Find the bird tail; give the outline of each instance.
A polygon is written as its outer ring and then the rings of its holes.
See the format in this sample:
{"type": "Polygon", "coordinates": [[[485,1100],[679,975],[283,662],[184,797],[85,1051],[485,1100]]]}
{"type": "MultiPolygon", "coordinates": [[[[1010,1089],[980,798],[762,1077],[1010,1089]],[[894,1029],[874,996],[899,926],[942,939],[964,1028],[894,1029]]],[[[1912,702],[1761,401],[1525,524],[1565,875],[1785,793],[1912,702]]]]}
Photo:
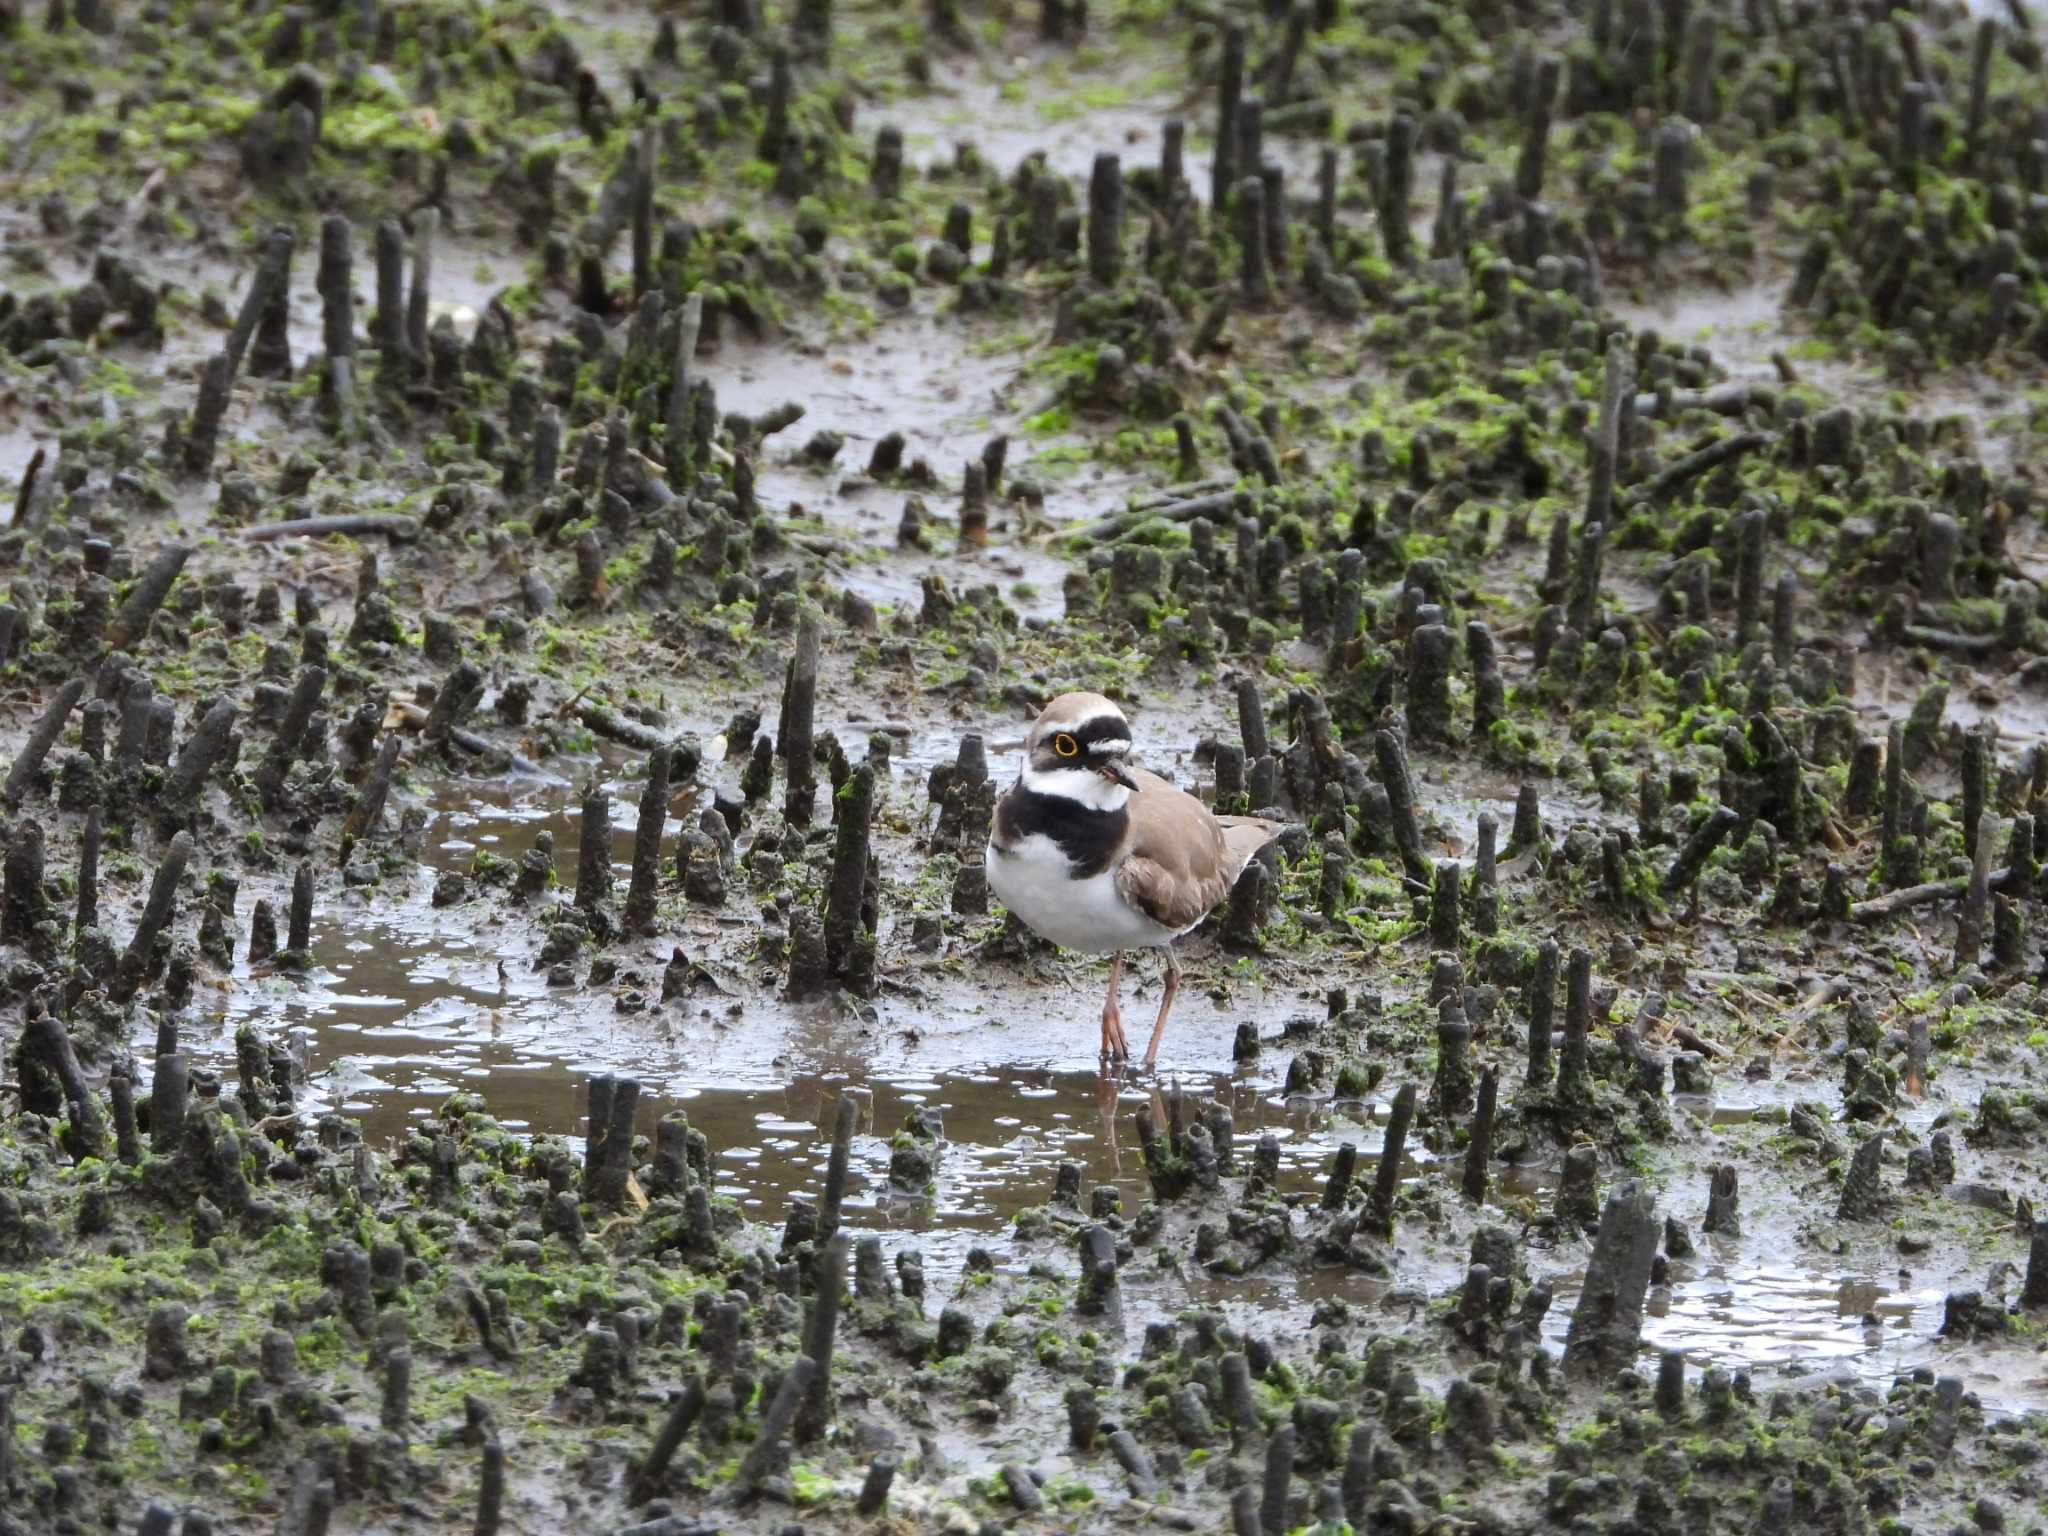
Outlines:
{"type": "Polygon", "coordinates": [[[1222,829],[1229,865],[1229,877],[1234,881],[1249,861],[1285,830],[1285,823],[1267,818],[1252,816],[1218,816],[1217,820],[1222,829]]]}

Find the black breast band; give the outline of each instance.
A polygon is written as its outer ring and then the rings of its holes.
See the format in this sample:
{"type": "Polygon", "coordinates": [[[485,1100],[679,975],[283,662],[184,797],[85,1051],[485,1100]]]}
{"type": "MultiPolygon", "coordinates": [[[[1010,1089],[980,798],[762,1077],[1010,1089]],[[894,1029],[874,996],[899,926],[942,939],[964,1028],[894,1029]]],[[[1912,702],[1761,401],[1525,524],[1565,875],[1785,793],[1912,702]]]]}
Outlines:
{"type": "Polygon", "coordinates": [[[1033,834],[1043,834],[1056,843],[1069,860],[1075,878],[1089,878],[1104,872],[1124,840],[1128,822],[1128,810],[1102,811],[1089,808],[1067,797],[1033,791],[1019,783],[1003,796],[996,807],[994,844],[1005,853],[1033,834]]]}

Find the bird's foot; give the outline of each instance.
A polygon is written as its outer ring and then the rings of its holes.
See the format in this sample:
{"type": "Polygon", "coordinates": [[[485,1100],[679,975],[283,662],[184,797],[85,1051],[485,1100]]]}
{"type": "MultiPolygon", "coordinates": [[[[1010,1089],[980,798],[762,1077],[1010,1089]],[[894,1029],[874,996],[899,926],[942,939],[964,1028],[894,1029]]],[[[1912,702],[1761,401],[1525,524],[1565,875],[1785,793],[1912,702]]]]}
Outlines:
{"type": "Polygon", "coordinates": [[[1102,1056],[1113,1064],[1121,1065],[1129,1061],[1130,1055],[1129,1045],[1122,1026],[1119,1012],[1105,1009],[1102,1022],[1102,1056]]]}

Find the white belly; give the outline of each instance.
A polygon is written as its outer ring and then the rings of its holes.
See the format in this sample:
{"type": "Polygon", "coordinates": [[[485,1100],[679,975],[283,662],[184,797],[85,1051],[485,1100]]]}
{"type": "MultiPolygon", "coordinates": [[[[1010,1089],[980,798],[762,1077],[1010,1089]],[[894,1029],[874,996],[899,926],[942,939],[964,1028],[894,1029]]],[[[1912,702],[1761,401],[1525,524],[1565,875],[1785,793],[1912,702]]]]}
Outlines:
{"type": "Polygon", "coordinates": [[[1032,834],[1010,852],[999,851],[991,842],[985,855],[988,885],[1002,903],[1040,936],[1064,948],[1093,953],[1161,946],[1179,936],[1120,899],[1112,869],[1084,880],[1071,878],[1069,862],[1057,843],[1042,834],[1032,834]]]}

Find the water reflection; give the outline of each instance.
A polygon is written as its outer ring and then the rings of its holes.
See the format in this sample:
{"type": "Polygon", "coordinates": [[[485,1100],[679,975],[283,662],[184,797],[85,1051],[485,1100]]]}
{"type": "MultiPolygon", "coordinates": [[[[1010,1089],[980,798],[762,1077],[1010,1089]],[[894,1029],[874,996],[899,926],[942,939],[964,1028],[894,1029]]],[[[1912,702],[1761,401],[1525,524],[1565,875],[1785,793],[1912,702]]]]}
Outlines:
{"type": "MultiPolygon", "coordinates": [[[[1048,1201],[1061,1162],[1081,1166],[1084,1207],[1096,1187],[1113,1187],[1128,1213],[1149,1197],[1132,1123],[1158,1111],[1153,1089],[1100,1077],[1056,1017],[999,1038],[984,1024],[943,1035],[946,1014],[988,1007],[968,979],[969,1001],[927,995],[914,1012],[921,1038],[821,1009],[790,1009],[750,982],[664,1008],[657,1003],[667,943],[614,946],[621,972],[608,988],[551,989],[536,956],[537,922],[496,896],[441,910],[430,898],[440,872],[468,872],[481,853],[514,862],[549,832],[559,881],[572,882],[581,828],[572,785],[537,780],[451,785],[430,801],[413,886],[340,896],[315,924],[312,973],[294,978],[239,970],[210,1032],[191,1031],[188,1045],[231,1073],[233,1031],[242,1022],[301,1037],[312,1076],[306,1109],[337,1109],[361,1119],[371,1140],[388,1146],[432,1115],[451,1093],[469,1089],[511,1130],[581,1139],[588,1076],[624,1070],[643,1082],[640,1130],[681,1109],[715,1149],[714,1186],[764,1226],[779,1226],[793,1200],[821,1198],[836,1102],[850,1094],[859,1107],[847,1196],[848,1227],[921,1249],[938,1295],[950,1294],[975,1247],[1012,1272],[1049,1257],[1045,1244],[1019,1244],[1010,1234],[1018,1212],[1048,1201]],[[946,1138],[932,1189],[912,1198],[889,1189],[890,1136],[913,1114],[936,1115],[946,1138]],[[979,1060],[993,1049],[1026,1056],[1043,1048],[1043,1059],[979,1060]]],[[[1927,1358],[1940,1318],[1940,1289],[1894,1290],[1869,1278],[1771,1264],[1754,1244],[1704,1252],[1650,1299],[1645,1349],[1682,1348],[1699,1364],[1797,1370],[1843,1364],[1876,1381],[1927,1358]]],[[[1126,1318],[1134,1328],[1200,1303],[1262,1332],[1301,1327],[1326,1299],[1367,1307],[1450,1293],[1462,1277],[1460,1256],[1435,1244],[1404,1246],[1394,1281],[1331,1269],[1214,1277],[1183,1256],[1131,1265],[1124,1278],[1126,1318]]],[[[1387,1111],[1384,1102],[1288,1099],[1277,1084],[1284,1053],[1244,1070],[1228,1070],[1227,1019],[1190,1027],[1185,1059],[1220,1065],[1178,1077],[1189,1103],[1214,1098],[1232,1111],[1240,1167],[1265,1135],[1279,1143],[1282,1196],[1311,1201],[1342,1143],[1358,1148],[1360,1181],[1373,1178],[1387,1111]]],[[[1508,1225],[1547,1206],[1556,1182],[1552,1167],[1496,1168],[1493,1197],[1508,1225]]],[[[613,865],[625,879],[637,791],[622,754],[593,765],[615,797],[613,865]]],[[[1533,1262],[1558,1293],[1545,1333],[1560,1348],[1578,1283],[1571,1253],[1553,1249],[1533,1262]]],[[[951,741],[904,739],[893,771],[898,794],[914,794],[930,764],[951,755],[951,741]]],[[[1716,1125],[1740,1124],[1755,1106],[1699,1100],[1696,1111],[1716,1125]]],[[[1404,1180],[1451,1179],[1412,1144],[1404,1180]]],[[[695,801],[679,795],[669,832],[694,819],[695,801]]]]}

